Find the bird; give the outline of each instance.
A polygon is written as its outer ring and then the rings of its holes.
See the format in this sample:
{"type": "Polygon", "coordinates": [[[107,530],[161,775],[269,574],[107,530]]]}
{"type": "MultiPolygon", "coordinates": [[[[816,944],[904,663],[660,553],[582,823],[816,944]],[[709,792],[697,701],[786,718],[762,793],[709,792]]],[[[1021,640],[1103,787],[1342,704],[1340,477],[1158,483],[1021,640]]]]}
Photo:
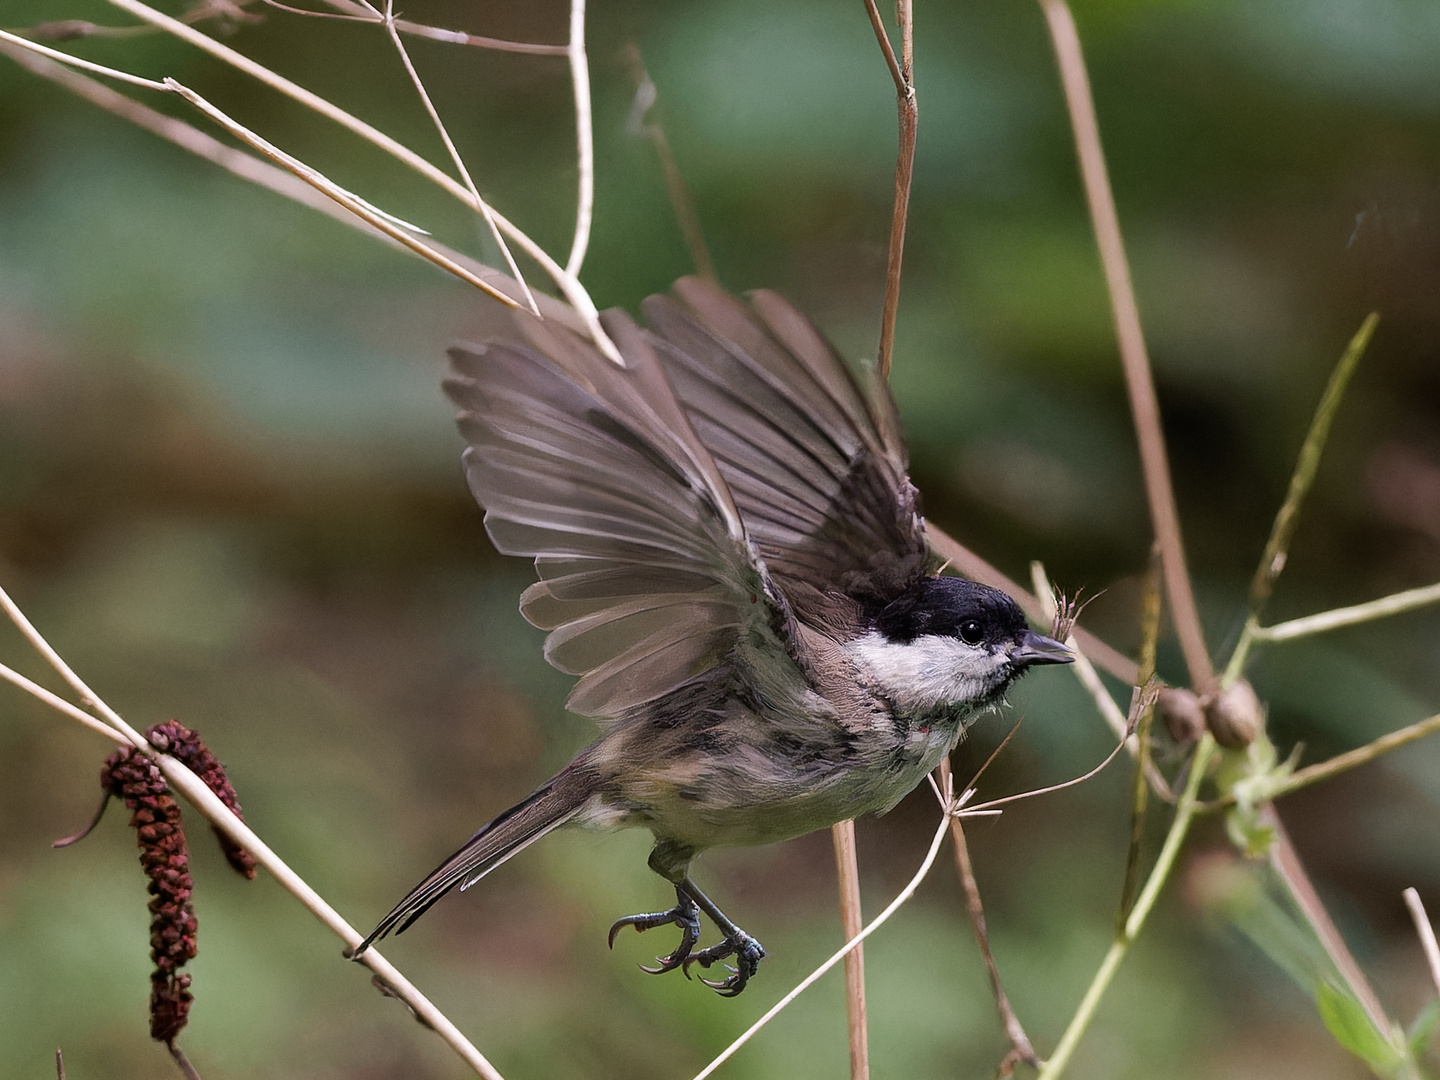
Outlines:
{"type": "Polygon", "coordinates": [[[386,915],[351,955],[412,923],[450,890],[467,888],[556,827],[648,828],[656,840],[647,865],[674,888],[674,907],[618,919],[608,934],[674,925],[681,939],[650,973],[723,965],[724,977],[700,980],[727,998],[741,993],[767,953],[695,884],[689,868],[710,847],[770,844],[894,806],[953,750],[970,722],[1002,701],[1008,687],[1030,667],[1073,660],[1066,645],[1031,629],[1011,597],[984,584],[935,572],[895,402],[873,369],[857,378],[811,322],[777,293],[761,290],[741,299],[693,276],[642,303],[643,325],[618,309],[600,317],[624,365],[557,321],[517,315],[518,339],[454,346],[444,390],[457,408],[465,476],[499,552],[533,559],[538,579],[519,598],[523,617],[546,632],[544,659],[577,679],[566,708],[597,719],[601,736],[525,799],[486,823],[386,915]],[[702,912],[723,938],[700,949],[702,912]]]}

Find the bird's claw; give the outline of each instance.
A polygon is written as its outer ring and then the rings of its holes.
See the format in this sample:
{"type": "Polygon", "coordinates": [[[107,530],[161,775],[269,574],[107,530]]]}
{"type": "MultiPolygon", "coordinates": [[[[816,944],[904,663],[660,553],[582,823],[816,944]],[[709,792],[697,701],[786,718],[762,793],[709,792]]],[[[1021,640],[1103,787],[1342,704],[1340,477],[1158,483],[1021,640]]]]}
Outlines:
{"type": "Polygon", "coordinates": [[[609,930],[608,943],[612,949],[617,935],[623,927],[632,926],[639,932],[670,924],[680,926],[682,933],[681,939],[674,952],[662,957],[656,956],[658,967],[640,966],[642,971],[652,974],[661,974],[687,965],[694,946],[698,943],[701,932],[699,909],[693,903],[682,900],[673,908],[663,912],[639,914],[625,917],[616,921],[609,930]]]}
{"type": "Polygon", "coordinates": [[[690,965],[695,964],[708,969],[712,964],[731,956],[735,957],[736,965],[721,964],[730,975],[722,980],[699,979],[722,996],[731,997],[738,995],[745,987],[749,978],[756,973],[760,960],[766,956],[765,949],[757,940],[744,932],[737,930],[735,934],[718,944],[688,955],[683,961],[684,970],[688,978],[690,965]]]}

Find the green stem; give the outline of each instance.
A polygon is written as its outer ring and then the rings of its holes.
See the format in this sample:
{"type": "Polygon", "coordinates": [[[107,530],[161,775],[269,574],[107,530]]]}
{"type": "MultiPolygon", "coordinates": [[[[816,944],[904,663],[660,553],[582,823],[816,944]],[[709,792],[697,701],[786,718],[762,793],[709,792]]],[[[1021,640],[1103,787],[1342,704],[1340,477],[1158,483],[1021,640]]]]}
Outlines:
{"type": "Polygon", "coordinates": [[[1247,618],[1239,639],[1221,677],[1221,688],[1228,688],[1241,677],[1250,650],[1263,631],[1259,624],[1258,613],[1252,612],[1247,618]]]}
{"type": "Polygon", "coordinates": [[[1251,635],[1254,640],[1266,642],[1279,642],[1378,619],[1411,610],[1429,604],[1440,602],[1440,583],[1409,590],[1357,605],[1327,611],[1266,627],[1256,627],[1251,635]]]}
{"type": "Polygon", "coordinates": [[[1080,1005],[1055,1050],[1039,1074],[1038,1080],[1057,1080],[1063,1073],[1079,1041],[1087,1029],[1110,982],[1144,924],[1174,866],[1196,812],[1198,791],[1217,745],[1207,732],[1198,743],[1191,764],[1189,777],[1168,833],[1156,862],[1128,917],[1095,975],[1080,1005]]]}
{"type": "MultiPolygon", "coordinates": [[[[1299,770],[1285,778],[1276,780],[1266,794],[1266,801],[1271,802],[1294,791],[1364,764],[1403,746],[1440,731],[1440,713],[1376,739],[1361,747],[1299,770]]],[[[1231,792],[1198,807],[1198,813],[1208,813],[1236,805],[1236,795],[1231,792]]]]}
{"type": "Polygon", "coordinates": [[[1378,323],[1378,313],[1371,312],[1354,335],[1332,373],[1301,448],[1286,497],[1274,521],[1271,534],[1252,580],[1249,607],[1251,614],[1257,618],[1270,596],[1275,582],[1287,562],[1289,546],[1306,496],[1312,486],[1333,421],[1351,377],[1365,351],[1378,323]]]}

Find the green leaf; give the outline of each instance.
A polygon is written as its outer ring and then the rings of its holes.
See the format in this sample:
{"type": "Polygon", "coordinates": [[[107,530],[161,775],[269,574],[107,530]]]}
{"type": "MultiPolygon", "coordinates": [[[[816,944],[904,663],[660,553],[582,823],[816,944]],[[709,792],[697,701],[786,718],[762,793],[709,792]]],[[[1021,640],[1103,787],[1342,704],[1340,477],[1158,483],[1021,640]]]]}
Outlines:
{"type": "Polygon", "coordinates": [[[1382,1075],[1391,1075],[1405,1059],[1375,1027],[1359,1002],[1351,995],[1329,981],[1320,983],[1317,989],[1317,1007],[1325,1026],[1340,1045],[1382,1075]]]}
{"type": "Polygon", "coordinates": [[[1422,1058],[1440,1023],[1440,997],[1430,1001],[1418,1014],[1407,1032],[1407,1038],[1412,1058],[1418,1059],[1422,1058]]]}

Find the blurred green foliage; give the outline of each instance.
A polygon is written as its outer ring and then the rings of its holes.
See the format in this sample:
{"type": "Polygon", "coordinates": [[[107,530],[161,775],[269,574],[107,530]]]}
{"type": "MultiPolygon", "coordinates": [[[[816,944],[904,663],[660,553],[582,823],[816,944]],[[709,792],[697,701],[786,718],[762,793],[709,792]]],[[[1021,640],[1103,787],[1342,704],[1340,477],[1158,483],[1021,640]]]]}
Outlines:
{"type": "MultiPolygon", "coordinates": [[[[89,682],[137,726],[174,716],[201,731],[231,769],[251,821],[342,913],[366,927],[442,855],[591,737],[514,606],[529,569],[492,554],[458,472],[458,444],[438,384],[446,344],[499,327],[493,307],[436,272],[196,160],[0,61],[0,578],[89,682]]],[[[1270,614],[1276,620],[1440,579],[1440,15],[1432,0],[1090,0],[1076,4],[1167,424],[1188,545],[1212,647],[1234,641],[1250,574],[1324,378],[1365,312],[1383,319],[1341,417],[1270,614]]],[[[1149,530],[1106,305],[1049,46],[1034,4],[921,4],[916,15],[921,134],[894,381],[930,516],[1014,574],[1039,557],[1063,585],[1101,591],[1088,621],[1118,645],[1132,647],[1149,530]]],[[[808,0],[604,0],[589,11],[599,161],[596,229],[584,277],[600,304],[631,307],[691,268],[650,146],[626,129],[632,92],[622,49],[638,44],[725,284],[780,288],[856,358],[874,354],[895,152],[893,94],[861,7],[808,0]]],[[[736,1003],[632,967],[669,943],[630,935],[603,949],[609,920],[666,899],[644,864],[644,836],[557,835],[430,916],[386,949],[511,1078],[677,1077],[697,1068],[839,943],[828,840],[708,856],[700,874],[772,952],[761,978],[736,1003]]],[[[165,1052],[146,1038],[145,893],[121,811],[76,849],[49,849],[92,813],[105,745],[16,692],[1,690],[0,730],[0,1077],[43,1076],[58,1045],[75,1080],[165,1075],[165,1052]]],[[[197,1003],[183,1042],[205,1078],[459,1076],[442,1046],[338,959],[339,945],[269,880],[234,881],[196,825],[197,1003]]],[[[1312,1004],[1207,899],[1228,847],[1212,821],[1103,1007],[1071,1075],[1121,1078],[1350,1077],[1366,1073],[1328,1037],[1312,1004]]],[[[1127,788],[1121,765],[1084,787],[1015,807],[972,837],[998,960],[1037,1046],[1052,1045],[1108,943],[1125,851],[1127,788]]],[[[1416,884],[1440,916],[1440,747],[1423,745],[1286,801],[1285,817],[1347,934],[1399,1017],[1412,1018],[1429,993],[1399,889],[1416,884]]],[[[573,133],[565,62],[413,43],[413,56],[485,193],[553,252],[565,250],[573,218],[573,133]]],[[[953,878],[943,861],[912,904],[867,947],[875,1076],[988,1076],[1006,1049],[953,878]]],[[[1280,752],[1303,740],[1309,762],[1434,712],[1440,699],[1440,614],[1429,611],[1272,650],[1253,665],[1280,752]]],[[[372,201],[494,261],[494,247],[458,209],[375,152],[168,38],[140,36],[64,46],[150,76],[173,75],[372,201]]],[[[226,40],[440,158],[438,144],[378,31],[262,10],[226,40]]],[[[985,782],[997,794],[1083,772],[1108,742],[1089,702],[1064,673],[1044,672],[1013,695],[1021,732],[985,782]]],[[[834,976],[803,998],[724,1071],[736,1079],[844,1075],[843,987],[834,976]]],[[[866,908],[874,912],[914,871],[935,818],[925,790],[885,819],[859,825],[866,908]]],[[[563,41],[564,4],[406,4],[407,18],[524,40],[563,41]]],[[[5,0],[5,28],[64,18],[123,21],[99,0],[5,0]]],[[[1008,724],[992,719],[959,750],[958,770],[974,769],[1008,724]]],[[[15,633],[0,627],[0,659],[53,685],[15,633]]],[[[1183,673],[1167,642],[1161,671],[1183,673]]]]}

